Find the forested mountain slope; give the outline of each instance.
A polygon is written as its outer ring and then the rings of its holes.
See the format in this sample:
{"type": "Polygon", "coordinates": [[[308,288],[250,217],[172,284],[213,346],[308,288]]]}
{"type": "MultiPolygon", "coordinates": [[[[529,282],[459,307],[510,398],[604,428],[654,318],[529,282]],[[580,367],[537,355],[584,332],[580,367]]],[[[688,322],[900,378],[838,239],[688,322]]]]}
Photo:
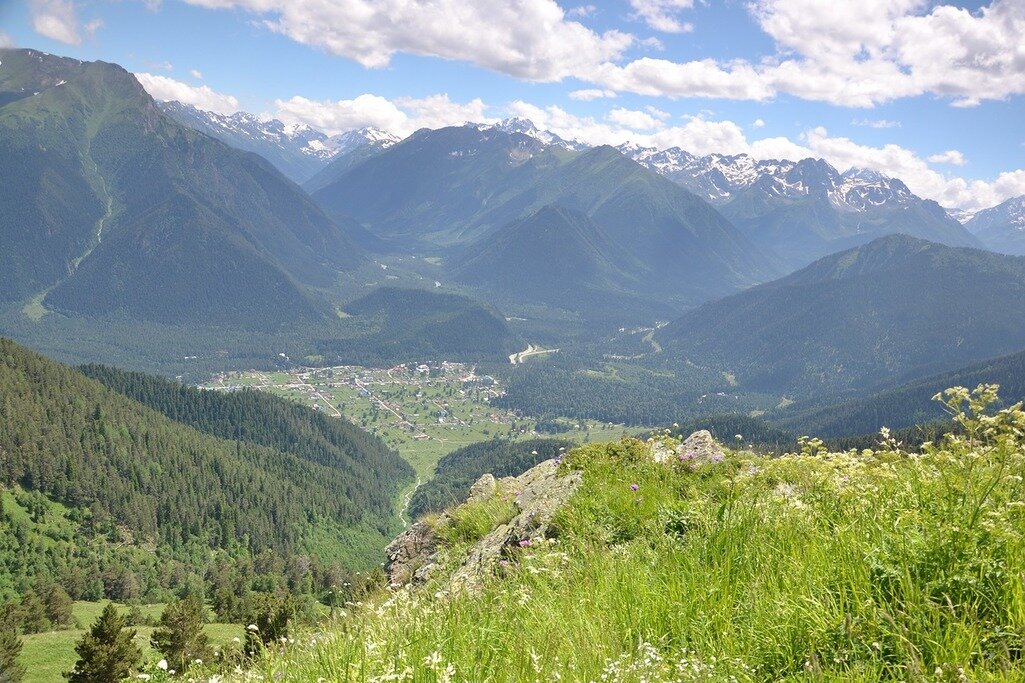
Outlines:
{"type": "Polygon", "coordinates": [[[240,151],[180,125],[165,115],[132,75],[117,65],[62,58],[31,50],[0,50],[0,183],[10,190],[0,197],[0,231],[5,247],[0,255],[0,301],[17,301],[35,296],[46,307],[70,314],[93,316],[119,315],[134,319],[175,324],[203,322],[253,329],[275,329],[284,324],[322,319],[326,312],[304,292],[302,285],[325,286],[333,284],[339,270],[350,269],[362,262],[361,250],[301,190],[260,157],[240,151]]]}
{"type": "Polygon", "coordinates": [[[953,248],[898,235],[878,239],[867,245],[826,257],[787,277],[702,306],[658,331],[655,336],[665,349],[665,358],[715,367],[733,374],[742,390],[776,392],[800,398],[831,393],[879,389],[1025,348],[1025,309],[1019,304],[1025,296],[1025,260],[975,249],[953,248]]]}
{"type": "Polygon", "coordinates": [[[337,558],[345,554],[351,531],[361,544],[367,533],[384,535],[396,524],[393,502],[399,488],[413,476],[407,464],[373,438],[280,399],[256,395],[213,396],[158,380],[96,367],[88,370],[128,394],[137,396],[167,414],[156,411],[72,369],[32,353],[7,340],[0,340],[0,476],[3,482],[38,491],[72,508],[94,508],[128,530],[136,539],[180,552],[197,543],[212,548],[241,548],[253,554],[265,549],[286,553],[309,552],[311,540],[323,530],[335,535],[330,549],[337,558]]]}

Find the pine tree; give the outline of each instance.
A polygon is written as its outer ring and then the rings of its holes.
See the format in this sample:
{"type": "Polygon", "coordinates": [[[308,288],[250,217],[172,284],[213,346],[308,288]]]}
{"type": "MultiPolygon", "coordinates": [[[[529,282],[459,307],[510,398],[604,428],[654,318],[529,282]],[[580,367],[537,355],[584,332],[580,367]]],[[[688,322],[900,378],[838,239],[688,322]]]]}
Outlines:
{"type": "Polygon", "coordinates": [[[155,630],[151,638],[151,645],[165,656],[171,667],[180,672],[184,671],[198,659],[207,660],[211,656],[208,637],[203,630],[204,606],[198,597],[191,596],[171,602],[162,613],[159,623],[159,628],[155,630]]]}
{"type": "Polygon", "coordinates": [[[59,584],[53,583],[44,590],[43,599],[46,615],[53,626],[60,628],[71,626],[74,622],[73,611],[72,613],[73,602],[70,596],[59,584]]]}
{"type": "Polygon", "coordinates": [[[20,664],[18,660],[22,647],[22,643],[13,623],[7,622],[0,622],[0,683],[20,683],[25,672],[24,666],[20,664]]]}
{"type": "Polygon", "coordinates": [[[72,683],[119,683],[129,676],[134,668],[138,666],[142,656],[141,650],[134,642],[135,630],[125,630],[125,622],[112,603],[108,603],[99,617],[75,648],[79,659],[72,671],[64,676],[72,683]]]}
{"type": "Polygon", "coordinates": [[[29,634],[41,633],[49,630],[50,624],[44,603],[33,590],[27,590],[22,598],[21,609],[21,620],[24,633],[29,634]]]}

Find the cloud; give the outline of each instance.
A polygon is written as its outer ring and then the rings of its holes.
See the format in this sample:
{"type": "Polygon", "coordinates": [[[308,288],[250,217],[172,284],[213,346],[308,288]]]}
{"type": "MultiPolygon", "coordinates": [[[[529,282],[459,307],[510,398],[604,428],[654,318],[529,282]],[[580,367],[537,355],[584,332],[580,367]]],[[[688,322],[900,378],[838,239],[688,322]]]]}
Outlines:
{"type": "Polygon", "coordinates": [[[680,21],[676,15],[682,10],[693,8],[693,0],[630,0],[630,4],[634,11],[633,16],[644,21],[649,27],[657,31],[669,33],[685,33],[693,30],[693,25],[689,23],[680,21]]]}
{"type": "Polygon", "coordinates": [[[239,111],[239,102],[234,96],[214,92],[209,86],[194,86],[168,77],[146,73],[133,74],[151,96],[158,100],[166,101],[173,100],[192,105],[198,108],[223,114],[231,114],[239,111]]]}
{"type": "Polygon", "coordinates": [[[605,89],[581,89],[569,92],[569,98],[580,101],[590,101],[603,98],[615,98],[616,94],[614,91],[605,89]]]}
{"type": "Polygon", "coordinates": [[[79,45],[82,39],[79,30],[78,20],[74,3],[70,0],[31,0],[30,8],[34,30],[42,36],[70,45],[79,45]]]}
{"type": "Polygon", "coordinates": [[[592,15],[597,11],[597,6],[590,4],[573,7],[566,12],[567,16],[575,18],[583,18],[592,15]]]}
{"type": "Polygon", "coordinates": [[[190,69],[190,74],[194,79],[201,80],[203,79],[203,75],[202,72],[196,69],[192,69],[191,71],[190,69]]]}
{"type": "MultiPolygon", "coordinates": [[[[236,0],[184,0],[192,4],[213,9],[240,9],[256,16],[258,25],[374,69],[388,66],[396,52],[457,60],[529,81],[551,82],[573,77],[598,89],[657,96],[766,100],[782,94],[849,107],[871,107],[900,98],[934,95],[962,107],[1025,93],[1025,2],[996,0],[974,12],[934,0],[866,0],[838,2],[815,0],[748,0],[746,4],[754,21],[774,43],[773,49],[753,59],[736,59],[677,61],[647,57],[627,59],[629,47],[662,45],[653,37],[642,40],[618,29],[599,33],[574,20],[595,12],[590,4],[564,11],[555,0],[236,0]]],[[[629,0],[634,16],[656,30],[677,33],[691,28],[679,15],[694,5],[693,0],[629,0]]],[[[69,0],[32,0],[38,4],[70,5],[69,0]]]]}
{"type": "Polygon", "coordinates": [[[765,100],[775,96],[775,91],[758,70],[746,63],[739,62],[724,68],[714,60],[708,59],[683,63],[645,57],[631,62],[624,66],[607,63],[596,69],[592,76],[592,80],[614,90],[653,96],[686,97],[701,97],[746,100],[765,100]]]}
{"type": "Polygon", "coordinates": [[[99,18],[94,18],[85,24],[83,28],[89,38],[93,39],[97,31],[104,26],[104,21],[99,18]]]}
{"type": "Polygon", "coordinates": [[[757,118],[752,124],[753,127],[757,129],[763,128],[766,125],[764,120],[760,118],[757,118]]]}
{"type": "Polygon", "coordinates": [[[295,40],[353,60],[369,68],[386,67],[397,52],[459,60],[516,77],[536,81],[555,81],[587,72],[596,65],[619,58],[634,40],[630,35],[613,29],[600,34],[567,17],[563,9],[553,0],[373,0],[334,0],[185,0],[192,4],[209,8],[246,10],[261,17],[261,25],[295,40]]]}
{"type": "Polygon", "coordinates": [[[634,130],[649,130],[661,128],[664,119],[669,116],[665,112],[661,112],[657,110],[651,111],[646,111],[630,110],[623,108],[615,108],[608,112],[606,118],[622,127],[634,130]]]}
{"type": "Polygon", "coordinates": [[[882,129],[901,128],[901,122],[884,119],[874,119],[862,118],[858,119],[852,120],[852,125],[860,127],[866,127],[876,129],[882,129]]]}
{"type": "Polygon", "coordinates": [[[960,166],[965,165],[966,161],[963,153],[957,150],[949,150],[944,152],[931,155],[927,159],[929,162],[934,163],[946,164],[960,166]]]}
{"type": "Polygon", "coordinates": [[[276,101],[273,116],[287,123],[304,123],[331,135],[368,126],[380,128],[403,137],[422,127],[435,128],[453,125],[460,125],[469,121],[492,122],[497,119],[487,116],[487,106],[478,98],[466,103],[452,102],[447,95],[441,94],[419,99],[413,98],[398,98],[392,101],[374,94],[364,94],[352,99],[333,101],[318,101],[299,96],[276,101]]]}
{"type": "Polygon", "coordinates": [[[7,34],[3,32],[0,32],[0,48],[10,48],[15,46],[13,39],[7,34]]]}

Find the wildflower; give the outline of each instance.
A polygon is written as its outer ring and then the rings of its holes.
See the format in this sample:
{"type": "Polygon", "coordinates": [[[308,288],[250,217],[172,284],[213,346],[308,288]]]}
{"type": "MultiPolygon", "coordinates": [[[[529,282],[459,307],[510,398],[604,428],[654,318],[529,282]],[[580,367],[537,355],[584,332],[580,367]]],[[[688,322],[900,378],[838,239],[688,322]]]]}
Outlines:
{"type": "Polygon", "coordinates": [[[632,491],[636,491],[639,489],[639,485],[635,483],[634,483],[630,485],[631,492],[632,491]]]}
{"type": "Polygon", "coordinates": [[[255,624],[250,623],[247,627],[246,627],[248,631],[254,632],[258,632],[259,630],[258,626],[255,624]]]}
{"type": "Polygon", "coordinates": [[[168,669],[168,663],[166,659],[162,659],[158,662],[157,667],[162,670],[165,671],[169,670],[168,669]]]}
{"type": "Polygon", "coordinates": [[[532,543],[530,538],[524,538],[519,541],[519,546],[522,547],[529,547],[533,544],[532,543]]]}
{"type": "Polygon", "coordinates": [[[151,676],[149,674],[143,673],[139,673],[141,674],[137,674],[136,678],[140,680],[146,681],[150,680],[151,676]]]}

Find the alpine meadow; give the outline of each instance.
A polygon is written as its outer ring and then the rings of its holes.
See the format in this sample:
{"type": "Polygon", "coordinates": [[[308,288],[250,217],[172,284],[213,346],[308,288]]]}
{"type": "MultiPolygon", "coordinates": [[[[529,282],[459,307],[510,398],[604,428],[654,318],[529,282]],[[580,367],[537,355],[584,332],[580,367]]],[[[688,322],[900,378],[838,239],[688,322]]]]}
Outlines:
{"type": "Polygon", "coordinates": [[[1025,683],[1025,135],[1025,0],[745,0],[374,0],[12,0],[0,3],[0,683],[797,683],[1025,683]]]}

